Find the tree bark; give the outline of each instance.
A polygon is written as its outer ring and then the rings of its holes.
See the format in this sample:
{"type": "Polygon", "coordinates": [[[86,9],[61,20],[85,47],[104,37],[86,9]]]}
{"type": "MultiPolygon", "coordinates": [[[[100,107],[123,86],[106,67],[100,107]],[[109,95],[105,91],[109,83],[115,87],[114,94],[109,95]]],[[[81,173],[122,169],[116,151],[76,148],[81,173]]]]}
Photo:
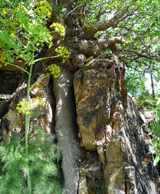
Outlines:
{"type": "Polygon", "coordinates": [[[64,180],[64,193],[72,194],[76,194],[78,190],[79,175],[78,166],[76,161],[80,157],[80,153],[78,145],[76,138],[77,123],[76,122],[76,114],[74,98],[74,94],[73,87],[72,83],[73,77],[72,73],[65,68],[61,68],[61,73],[59,77],[54,79],[54,88],[53,90],[55,95],[56,101],[56,126],[55,126],[58,142],[58,146],[60,149],[62,153],[62,168],[64,180]]]}

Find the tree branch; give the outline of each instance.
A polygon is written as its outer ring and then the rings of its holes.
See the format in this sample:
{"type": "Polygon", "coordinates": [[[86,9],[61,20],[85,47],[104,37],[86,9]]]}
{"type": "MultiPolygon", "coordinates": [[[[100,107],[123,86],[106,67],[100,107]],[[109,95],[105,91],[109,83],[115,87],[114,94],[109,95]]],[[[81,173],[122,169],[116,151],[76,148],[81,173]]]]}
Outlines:
{"type": "Polygon", "coordinates": [[[117,43],[123,44],[124,40],[123,37],[110,37],[112,38],[104,39],[98,39],[93,41],[89,41],[85,40],[79,42],[79,50],[84,54],[87,56],[92,56],[97,57],[100,53],[104,52],[107,48],[113,49],[110,47],[115,46],[116,46],[117,43]]]}
{"type": "Polygon", "coordinates": [[[152,55],[148,53],[145,52],[145,54],[143,49],[142,52],[140,52],[130,49],[119,49],[116,51],[126,53],[132,53],[136,55],[140,58],[146,58],[152,60],[160,61],[160,57],[158,56],[152,55]]]}
{"type": "Polygon", "coordinates": [[[97,21],[90,24],[90,27],[88,31],[86,31],[86,34],[91,37],[94,37],[94,34],[98,31],[102,31],[106,30],[111,27],[116,27],[117,25],[121,20],[120,20],[128,11],[128,7],[126,8],[124,8],[119,11],[115,16],[106,22],[105,23],[101,21],[98,21],[97,23],[97,21]]]}

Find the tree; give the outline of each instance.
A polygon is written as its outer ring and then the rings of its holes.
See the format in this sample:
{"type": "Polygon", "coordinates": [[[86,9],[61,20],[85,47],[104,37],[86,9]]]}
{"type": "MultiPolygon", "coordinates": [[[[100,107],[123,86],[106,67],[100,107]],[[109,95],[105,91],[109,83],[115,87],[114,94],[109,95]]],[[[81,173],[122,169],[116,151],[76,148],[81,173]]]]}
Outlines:
{"type": "MultiPolygon", "coordinates": [[[[2,28],[0,36],[2,37],[1,42],[3,62],[7,59],[9,62],[13,62],[13,54],[27,62],[29,55],[35,55],[36,52],[43,52],[43,42],[49,44],[46,53],[43,55],[50,58],[56,54],[56,48],[60,46],[68,49],[70,56],[65,62],[60,57],[52,60],[59,65],[61,69],[61,73],[59,77],[54,80],[54,90],[56,101],[56,128],[58,141],[58,145],[61,149],[65,159],[62,161],[62,165],[64,177],[64,189],[76,194],[78,186],[79,175],[76,169],[77,165],[76,161],[79,154],[79,149],[75,138],[77,126],[76,121],[74,101],[74,93],[72,85],[74,73],[83,66],[88,59],[95,58],[104,52],[109,53],[114,53],[124,65],[138,72],[146,72],[150,73],[150,62],[152,65],[152,75],[159,73],[159,63],[160,59],[159,52],[160,48],[159,27],[159,13],[160,5],[159,1],[143,0],[129,0],[125,1],[121,0],[94,0],[90,1],[84,0],[65,0],[47,1],[51,4],[46,9],[42,9],[37,2],[29,1],[18,2],[20,1],[3,1],[5,6],[1,8],[1,16],[2,28]],[[6,11],[11,10],[14,4],[20,6],[16,12],[16,17],[24,18],[17,24],[12,13],[6,11]],[[64,26],[65,30],[65,35],[57,30],[58,25],[64,26]],[[14,36],[11,32],[5,35],[5,27],[15,31],[14,36]],[[34,12],[41,15],[40,19],[37,19],[34,12]],[[8,23],[3,22],[6,17],[9,18],[8,23]],[[35,32],[34,36],[30,36],[30,31],[35,32]],[[28,10],[27,14],[24,9],[25,5],[28,10]],[[27,19],[29,14],[29,28],[27,19]],[[9,48],[7,43],[10,42],[9,48]],[[72,167],[73,171],[69,172],[72,167]],[[48,14],[50,10],[52,14],[48,14]],[[50,31],[52,36],[50,38],[50,31]],[[50,44],[51,40],[53,44],[50,44]],[[45,14],[40,14],[42,12],[45,14]]],[[[46,1],[40,1],[40,4],[46,3],[46,1]]],[[[63,54],[68,56],[68,53],[63,54]]]]}

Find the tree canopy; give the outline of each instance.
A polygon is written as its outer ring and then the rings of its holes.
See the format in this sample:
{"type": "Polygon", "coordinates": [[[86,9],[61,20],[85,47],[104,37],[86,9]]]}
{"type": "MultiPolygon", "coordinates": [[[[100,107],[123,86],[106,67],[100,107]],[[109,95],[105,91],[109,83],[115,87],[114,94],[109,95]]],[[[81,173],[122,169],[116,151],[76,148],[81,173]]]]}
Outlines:
{"type": "MultiPolygon", "coordinates": [[[[94,57],[98,56],[101,52],[115,53],[126,66],[128,71],[132,69],[131,74],[136,71],[139,79],[146,73],[152,74],[155,79],[159,82],[160,40],[159,26],[160,20],[160,13],[159,15],[160,4],[160,0],[129,0],[125,1],[121,0],[93,0],[89,1],[85,0],[77,0],[35,1],[27,0],[25,1],[1,0],[0,13],[1,28],[0,33],[0,46],[1,44],[0,58],[1,62],[13,63],[15,57],[27,61],[35,55],[35,51],[39,51],[43,49],[44,43],[48,44],[51,50],[55,49],[58,45],[65,45],[70,53],[70,61],[72,62],[74,58],[78,58],[77,55],[81,53],[88,57],[92,56],[94,57]],[[76,42],[75,37],[79,37],[80,43],[76,42]],[[77,46],[73,46],[74,42],[75,40],[77,46]]],[[[132,82],[133,80],[129,72],[127,79],[132,82]]]]}

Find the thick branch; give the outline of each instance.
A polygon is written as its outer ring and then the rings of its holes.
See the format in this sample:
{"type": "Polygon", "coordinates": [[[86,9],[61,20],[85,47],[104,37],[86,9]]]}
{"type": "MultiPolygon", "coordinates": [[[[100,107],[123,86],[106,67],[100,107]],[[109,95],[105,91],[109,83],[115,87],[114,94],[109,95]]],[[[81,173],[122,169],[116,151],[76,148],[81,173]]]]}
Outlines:
{"type": "Polygon", "coordinates": [[[100,53],[104,52],[107,48],[110,48],[112,51],[112,46],[116,46],[117,43],[123,44],[124,40],[123,37],[112,37],[108,39],[99,39],[94,41],[90,41],[84,40],[79,43],[79,49],[81,52],[82,53],[86,55],[86,56],[90,56],[97,57],[100,53]]]}
{"type": "Polygon", "coordinates": [[[86,34],[89,36],[93,37],[96,32],[99,31],[103,31],[111,27],[116,27],[117,25],[120,21],[119,21],[128,11],[128,7],[123,9],[122,9],[111,19],[106,22],[105,23],[101,21],[97,22],[97,21],[90,24],[90,30],[86,31],[86,34]]]}

